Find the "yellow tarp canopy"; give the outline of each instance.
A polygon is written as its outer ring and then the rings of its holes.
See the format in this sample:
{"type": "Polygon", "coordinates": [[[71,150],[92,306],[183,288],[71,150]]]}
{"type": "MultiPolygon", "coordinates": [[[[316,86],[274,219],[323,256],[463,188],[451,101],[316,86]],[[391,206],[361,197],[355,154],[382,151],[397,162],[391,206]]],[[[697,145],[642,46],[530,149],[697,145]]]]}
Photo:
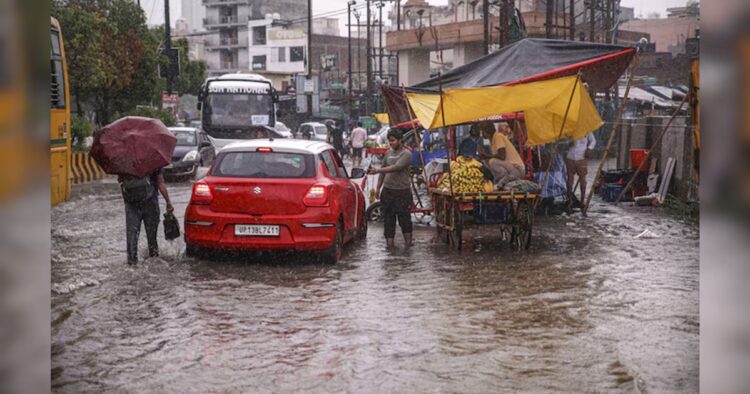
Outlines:
{"type": "Polygon", "coordinates": [[[469,123],[489,116],[519,112],[524,112],[528,138],[528,143],[532,145],[545,144],[557,140],[574,83],[577,84],[563,132],[562,137],[568,136],[578,139],[599,128],[603,123],[588,93],[580,80],[576,82],[575,76],[511,86],[460,89],[449,89],[442,92],[443,104],[441,109],[440,94],[407,93],[408,100],[421,124],[430,129],[469,123]],[[443,125],[443,109],[445,121],[443,125]]]}
{"type": "Polygon", "coordinates": [[[388,113],[372,113],[372,114],[376,119],[379,123],[387,125],[390,124],[389,115],[388,113]]]}

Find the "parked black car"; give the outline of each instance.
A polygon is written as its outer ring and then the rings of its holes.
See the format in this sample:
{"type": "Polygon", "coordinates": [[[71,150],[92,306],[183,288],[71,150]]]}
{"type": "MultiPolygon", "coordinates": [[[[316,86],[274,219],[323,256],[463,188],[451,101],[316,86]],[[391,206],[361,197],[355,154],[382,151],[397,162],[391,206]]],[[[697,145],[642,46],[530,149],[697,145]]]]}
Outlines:
{"type": "Polygon", "coordinates": [[[184,177],[195,178],[199,167],[208,166],[212,163],[216,155],[216,151],[209,137],[203,132],[198,129],[191,127],[170,127],[169,130],[173,132],[177,138],[177,143],[173,153],[172,163],[164,168],[164,175],[168,178],[175,178],[184,177]]]}

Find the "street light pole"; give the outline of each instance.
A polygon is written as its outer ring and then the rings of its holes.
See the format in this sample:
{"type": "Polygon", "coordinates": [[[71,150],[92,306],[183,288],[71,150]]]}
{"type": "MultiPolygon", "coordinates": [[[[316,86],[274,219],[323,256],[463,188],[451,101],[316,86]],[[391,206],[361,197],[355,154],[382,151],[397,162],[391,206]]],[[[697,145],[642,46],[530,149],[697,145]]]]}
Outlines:
{"type": "Polygon", "coordinates": [[[348,86],[348,93],[349,109],[348,113],[349,117],[349,121],[351,124],[352,118],[353,97],[352,90],[352,55],[351,32],[351,6],[357,3],[355,0],[351,0],[347,2],[348,32],[348,79],[349,77],[348,86]]]}
{"type": "MultiPolygon", "coordinates": [[[[400,55],[399,57],[400,52],[398,50],[396,53],[396,75],[395,79],[396,79],[395,83],[396,85],[400,85],[400,55]]],[[[401,24],[400,13],[401,15],[400,4],[400,0],[395,0],[396,4],[396,13],[397,31],[400,31],[401,24]]]]}
{"type": "Polygon", "coordinates": [[[365,103],[366,113],[369,113],[370,107],[370,101],[372,69],[371,52],[371,38],[370,29],[371,19],[370,0],[366,0],[366,40],[367,38],[366,47],[366,57],[367,65],[366,63],[367,74],[365,99],[365,103]]]}
{"type": "Polygon", "coordinates": [[[165,12],[165,52],[170,60],[167,70],[166,75],[166,86],[167,94],[171,95],[172,93],[173,82],[172,67],[171,60],[172,62],[171,51],[171,38],[170,15],[169,0],[164,0],[165,12]]]}
{"type": "MultiPolygon", "coordinates": [[[[311,81],[313,80],[312,75],[312,35],[313,31],[312,24],[312,0],[308,0],[308,21],[307,52],[307,79],[311,81]]],[[[314,86],[311,94],[304,93],[307,94],[307,100],[308,112],[310,119],[313,114],[313,104],[314,86]]]]}
{"type": "Polygon", "coordinates": [[[489,52],[489,25],[488,14],[489,0],[483,0],[483,27],[484,39],[483,43],[484,55],[487,55],[489,52]]]}
{"type": "Polygon", "coordinates": [[[379,66],[378,68],[381,81],[383,77],[383,47],[382,37],[383,38],[382,34],[383,20],[383,6],[386,4],[382,1],[377,4],[377,6],[379,9],[379,17],[380,21],[379,26],[379,66]]]}

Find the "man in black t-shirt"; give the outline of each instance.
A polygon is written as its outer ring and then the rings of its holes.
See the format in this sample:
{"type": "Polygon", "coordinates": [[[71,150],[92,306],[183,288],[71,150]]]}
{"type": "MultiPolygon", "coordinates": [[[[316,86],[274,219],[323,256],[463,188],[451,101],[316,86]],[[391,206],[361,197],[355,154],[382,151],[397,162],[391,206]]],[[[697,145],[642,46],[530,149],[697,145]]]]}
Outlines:
{"type": "Polygon", "coordinates": [[[335,149],[339,154],[339,155],[343,157],[344,150],[343,147],[343,129],[336,127],[335,121],[329,120],[325,123],[328,130],[328,133],[331,139],[333,145],[335,149]]]}

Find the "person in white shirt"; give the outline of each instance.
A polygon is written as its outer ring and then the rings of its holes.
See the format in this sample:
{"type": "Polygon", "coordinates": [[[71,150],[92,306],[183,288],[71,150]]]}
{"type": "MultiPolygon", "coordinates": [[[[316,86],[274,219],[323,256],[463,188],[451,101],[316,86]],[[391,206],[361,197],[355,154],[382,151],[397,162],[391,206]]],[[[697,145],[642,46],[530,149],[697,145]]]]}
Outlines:
{"type": "Polygon", "coordinates": [[[361,164],[362,157],[362,153],[367,137],[367,133],[365,129],[361,127],[361,122],[357,122],[357,126],[353,129],[351,134],[350,143],[352,147],[353,166],[358,168],[361,164]]]}
{"type": "Polygon", "coordinates": [[[577,174],[579,178],[581,197],[580,201],[585,201],[587,168],[587,157],[589,153],[596,145],[596,140],[592,132],[573,142],[570,146],[566,156],[567,180],[567,187],[569,199],[572,202],[575,196],[574,185],[574,176],[577,174]]]}

